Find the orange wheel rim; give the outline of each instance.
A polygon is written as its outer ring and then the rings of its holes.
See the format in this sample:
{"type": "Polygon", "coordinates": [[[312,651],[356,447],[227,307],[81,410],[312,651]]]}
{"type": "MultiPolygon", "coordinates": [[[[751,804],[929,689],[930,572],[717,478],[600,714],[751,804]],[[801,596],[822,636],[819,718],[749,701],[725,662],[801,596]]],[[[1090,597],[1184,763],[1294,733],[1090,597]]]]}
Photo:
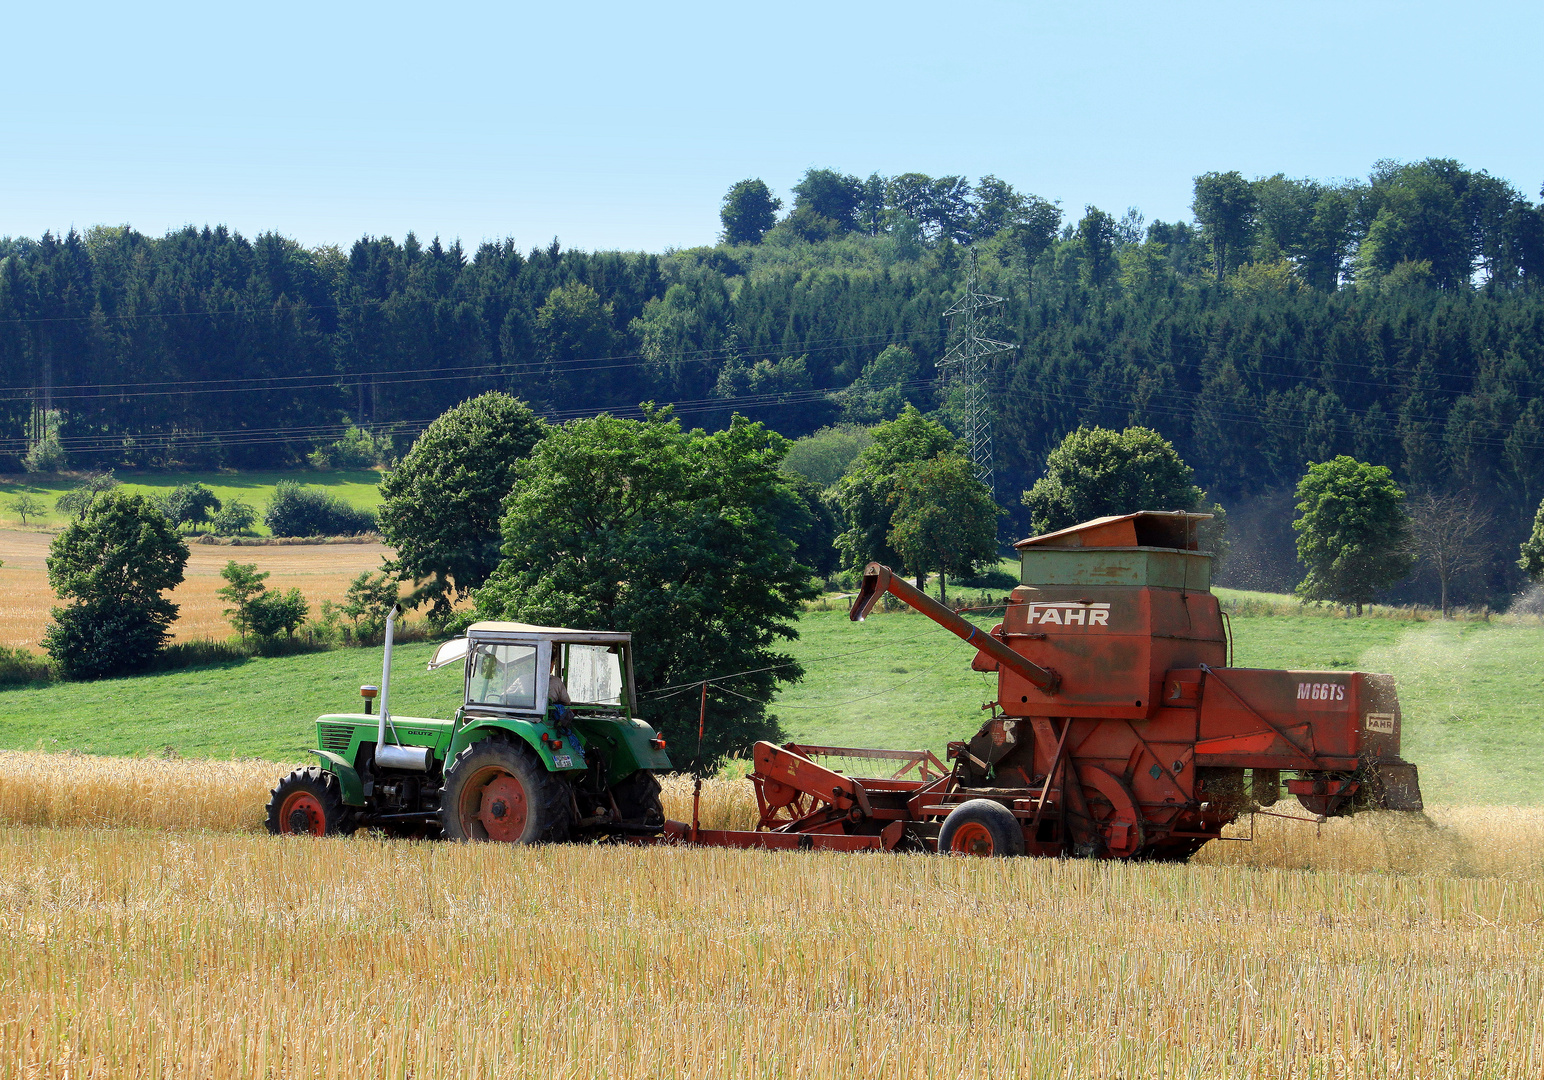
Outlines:
{"type": "Polygon", "coordinates": [[[965,822],[952,835],[949,849],[950,853],[975,856],[990,856],[995,854],[995,842],[990,830],[984,825],[978,822],[965,822]]]}
{"type": "Polygon", "coordinates": [[[480,771],[468,782],[461,804],[461,815],[464,829],[474,824],[480,825],[488,840],[501,842],[517,842],[522,839],[529,815],[529,799],[522,783],[513,774],[495,766],[480,771]]]}
{"type": "Polygon", "coordinates": [[[281,805],[279,813],[280,834],[307,834],[317,836],[325,836],[326,828],[325,812],[320,802],[313,794],[303,791],[291,792],[281,805]]]}

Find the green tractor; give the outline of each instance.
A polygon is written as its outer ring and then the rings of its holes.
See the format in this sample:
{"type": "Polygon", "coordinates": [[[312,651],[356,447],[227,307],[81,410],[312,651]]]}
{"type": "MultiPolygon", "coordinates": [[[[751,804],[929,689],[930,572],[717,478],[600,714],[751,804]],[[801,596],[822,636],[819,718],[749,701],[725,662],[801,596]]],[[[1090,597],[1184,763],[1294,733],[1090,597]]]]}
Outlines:
{"type": "Polygon", "coordinates": [[[637,716],[629,634],[545,627],[509,622],[479,622],[438,648],[428,670],[462,662],[464,702],[450,720],[392,716],[388,704],[395,609],[387,621],[378,714],[370,711],[377,687],[363,686],[364,713],[323,715],[317,721],[319,765],[295,770],[274,788],[267,810],[267,828],[274,834],[336,835],[372,827],[400,835],[523,843],[552,842],[660,832],[665,822],[657,773],[672,769],[663,738],[637,716]]]}

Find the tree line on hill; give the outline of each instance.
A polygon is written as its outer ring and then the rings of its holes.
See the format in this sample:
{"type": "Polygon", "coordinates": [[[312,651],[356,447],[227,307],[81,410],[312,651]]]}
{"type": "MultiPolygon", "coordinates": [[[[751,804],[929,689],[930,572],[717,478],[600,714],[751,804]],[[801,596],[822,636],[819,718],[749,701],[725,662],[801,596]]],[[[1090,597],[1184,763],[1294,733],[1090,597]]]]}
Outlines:
{"type": "Polygon", "coordinates": [[[1505,181],[1444,159],[1378,164],[1365,181],[1335,183],[1212,172],[1195,179],[1192,221],[1164,222],[1087,207],[1080,216],[992,177],[858,176],[812,168],[793,189],[788,212],[760,180],[737,183],[724,198],[722,243],[660,254],[521,249],[506,241],[477,248],[365,237],[350,248],[306,248],[272,232],[250,240],[224,229],[183,229],[155,239],[121,227],[0,244],[0,469],[68,462],[72,467],[303,464],[311,454],[355,461],[399,456],[434,415],[487,389],[507,389],[549,420],[673,401],[684,420],[722,430],[736,411],[795,439],[837,423],[872,425],[913,406],[958,431],[962,397],[938,367],[949,341],[943,315],[963,290],[964,244],[975,245],[985,291],[1006,297],[991,333],[1016,345],[991,370],[1000,500],[1028,528],[1017,494],[1032,487],[1061,438],[1082,426],[1149,426],[1170,440],[1214,498],[1235,511],[1236,568],[1292,561],[1280,511],[1307,463],[1346,455],[1387,467],[1414,494],[1464,491],[1495,524],[1491,556],[1466,586],[1475,597],[1496,597],[1518,584],[1512,554],[1544,492],[1544,389],[1542,385],[1544,224],[1539,207],[1505,181]]]}

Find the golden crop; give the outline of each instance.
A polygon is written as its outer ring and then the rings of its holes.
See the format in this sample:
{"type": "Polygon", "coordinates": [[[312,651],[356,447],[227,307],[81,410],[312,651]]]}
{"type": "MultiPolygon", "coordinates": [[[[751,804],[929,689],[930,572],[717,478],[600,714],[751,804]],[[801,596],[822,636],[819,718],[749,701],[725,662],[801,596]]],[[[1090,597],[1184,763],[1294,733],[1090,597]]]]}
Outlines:
{"type": "MultiPolygon", "coordinates": [[[[271,574],[265,583],[269,589],[301,588],[315,617],[323,600],[341,602],[352,579],[363,571],[377,571],[390,550],[382,544],[326,544],[235,547],[192,543],[183,583],[168,596],[180,608],[178,618],[171,628],[173,640],[225,639],[234,632],[223,612],[232,605],[216,594],[226,583],[219,574],[229,560],[252,565],[271,574]]],[[[61,603],[49,586],[45,564],[52,536],[0,529],[0,645],[22,647],[40,653],[39,639],[50,618],[50,609],[61,603]]]]}
{"type": "MultiPolygon", "coordinates": [[[[1436,850],[1461,849],[1468,863],[1415,863],[1384,873],[1264,868],[1237,859],[1407,861],[1419,846],[1376,816],[1315,827],[1279,821],[1188,866],[601,846],[518,848],[356,838],[273,838],[250,832],[257,793],[283,770],[263,763],[158,762],[2,754],[0,767],[0,1078],[21,1077],[1010,1077],[1536,1077],[1543,1073],[1544,881],[1539,864],[1542,814],[1514,809],[1438,813],[1436,850]],[[146,825],[155,819],[155,787],[204,807],[160,828],[50,828],[70,821],[146,825]],[[75,792],[74,804],[17,795],[37,788],[75,792]],[[221,784],[246,810],[219,809],[221,784]]],[[[724,825],[748,811],[744,780],[706,785],[703,824],[724,825]]],[[[690,782],[671,783],[671,815],[689,814],[690,782]]]]}

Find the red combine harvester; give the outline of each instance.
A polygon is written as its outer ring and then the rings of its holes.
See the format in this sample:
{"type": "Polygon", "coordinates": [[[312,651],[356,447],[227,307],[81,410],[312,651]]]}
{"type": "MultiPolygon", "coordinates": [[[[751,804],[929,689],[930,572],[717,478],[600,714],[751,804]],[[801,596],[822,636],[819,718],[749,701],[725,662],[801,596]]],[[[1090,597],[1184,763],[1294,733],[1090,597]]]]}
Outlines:
{"type": "Polygon", "coordinates": [[[700,844],[782,849],[931,850],[982,855],[1032,854],[1184,860],[1243,814],[1274,805],[1283,788],[1320,819],[1367,809],[1421,811],[1417,769],[1400,758],[1401,718],[1393,677],[1384,674],[1231,668],[1229,627],[1210,588],[1211,555],[1198,550],[1197,526],[1207,515],[1145,512],[1104,518],[1019,542],[1023,571],[1000,624],[984,632],[878,564],[868,566],[850,618],[860,622],[887,591],[975,647],[974,670],[999,673],[992,717],[970,741],[949,744],[947,767],[930,753],[757,743],[751,776],[761,814],[757,831],[717,831],[669,821],[666,836],[700,844]],[[852,776],[819,763],[834,758],[886,764],[880,776],[852,776]]]}

